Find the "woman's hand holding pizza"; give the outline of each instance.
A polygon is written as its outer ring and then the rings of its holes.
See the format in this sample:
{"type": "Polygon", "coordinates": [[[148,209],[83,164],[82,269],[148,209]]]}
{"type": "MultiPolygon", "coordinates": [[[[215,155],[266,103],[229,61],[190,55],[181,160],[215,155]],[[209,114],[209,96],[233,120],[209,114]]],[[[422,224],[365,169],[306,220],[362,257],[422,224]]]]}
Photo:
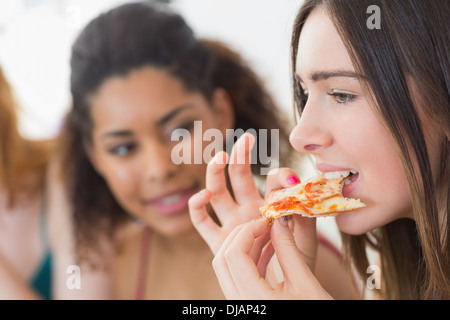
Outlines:
{"type": "MultiPolygon", "coordinates": [[[[236,227],[226,240],[213,260],[213,266],[222,289],[227,299],[328,299],[332,298],[322,287],[314,275],[310,265],[307,261],[312,262],[313,257],[308,257],[298,248],[298,244],[284,218],[275,221],[271,228],[264,219],[256,220],[236,227]],[[268,255],[267,238],[270,233],[271,242],[283,274],[283,279],[274,285],[273,281],[265,276],[265,271],[271,254],[268,255]]],[[[309,218],[297,217],[302,220],[309,218]]],[[[303,225],[300,229],[305,229],[303,225]]]]}
{"type": "MultiPolygon", "coordinates": [[[[250,168],[250,151],[254,143],[254,138],[250,135],[245,135],[236,142],[230,157],[229,174],[235,198],[234,200],[227,188],[224,170],[228,159],[226,153],[219,153],[208,165],[206,189],[191,198],[189,205],[192,221],[194,225],[216,255],[213,262],[215,271],[225,295],[228,299],[317,298],[330,298],[313,275],[317,251],[317,244],[315,220],[295,215],[291,217],[288,226],[288,218],[278,219],[271,227],[261,216],[259,209],[264,203],[264,199],[260,196],[254,183],[250,168]],[[284,279],[279,283],[274,283],[273,279],[266,279],[267,266],[275,251],[284,279]],[[210,202],[220,222],[220,227],[209,215],[205,206],[210,202]]],[[[266,196],[273,188],[287,187],[300,181],[292,170],[285,168],[271,172],[267,178],[266,196]]]]}

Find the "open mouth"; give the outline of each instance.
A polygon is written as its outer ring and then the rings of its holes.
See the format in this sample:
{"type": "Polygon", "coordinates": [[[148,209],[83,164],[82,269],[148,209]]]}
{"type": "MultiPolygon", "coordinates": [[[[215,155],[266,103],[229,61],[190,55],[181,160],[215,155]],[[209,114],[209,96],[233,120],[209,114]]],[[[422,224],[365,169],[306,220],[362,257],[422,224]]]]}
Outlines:
{"type": "Polygon", "coordinates": [[[350,170],[342,171],[328,172],[324,173],[325,177],[328,179],[336,179],[342,177],[343,177],[343,185],[345,186],[350,184],[358,179],[359,173],[355,170],[350,170]]]}
{"type": "Polygon", "coordinates": [[[342,183],[342,193],[344,197],[350,198],[355,195],[353,194],[357,184],[353,184],[358,180],[359,176],[359,174],[357,170],[351,169],[351,170],[328,172],[324,173],[325,177],[329,179],[332,178],[338,178],[342,177],[343,178],[342,183]]]}

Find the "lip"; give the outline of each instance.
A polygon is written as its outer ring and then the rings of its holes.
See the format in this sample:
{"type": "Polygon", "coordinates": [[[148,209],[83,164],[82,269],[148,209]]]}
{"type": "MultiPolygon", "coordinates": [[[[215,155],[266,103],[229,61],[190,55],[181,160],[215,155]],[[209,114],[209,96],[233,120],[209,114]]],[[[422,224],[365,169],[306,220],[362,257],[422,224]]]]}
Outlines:
{"type": "Polygon", "coordinates": [[[170,191],[150,200],[143,200],[144,205],[149,206],[156,210],[159,214],[166,216],[171,216],[176,215],[188,209],[188,202],[191,196],[195,194],[198,191],[196,186],[192,186],[192,187],[170,191]]]}

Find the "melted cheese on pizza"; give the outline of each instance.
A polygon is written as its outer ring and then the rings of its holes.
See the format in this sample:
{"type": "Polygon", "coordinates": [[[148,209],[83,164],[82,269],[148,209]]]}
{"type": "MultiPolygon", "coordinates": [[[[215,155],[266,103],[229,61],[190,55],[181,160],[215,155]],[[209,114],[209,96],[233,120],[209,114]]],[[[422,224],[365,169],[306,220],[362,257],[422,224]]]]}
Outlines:
{"type": "Polygon", "coordinates": [[[341,213],[351,211],[366,206],[359,200],[346,198],[342,196],[343,177],[332,179],[328,179],[322,174],[289,188],[272,190],[265,202],[265,204],[260,210],[264,218],[270,222],[285,215],[298,214],[309,217],[334,216],[341,213]]]}

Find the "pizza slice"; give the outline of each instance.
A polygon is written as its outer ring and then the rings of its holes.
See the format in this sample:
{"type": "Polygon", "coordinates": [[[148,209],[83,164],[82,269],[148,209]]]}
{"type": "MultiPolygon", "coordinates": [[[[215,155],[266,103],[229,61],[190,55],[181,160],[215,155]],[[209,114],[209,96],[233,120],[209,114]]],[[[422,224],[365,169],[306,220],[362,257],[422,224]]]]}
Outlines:
{"type": "Polygon", "coordinates": [[[345,198],[342,193],[343,185],[347,182],[351,182],[351,174],[349,170],[344,172],[321,174],[292,187],[272,190],[268,197],[266,198],[264,206],[259,209],[263,216],[270,224],[274,220],[286,215],[297,214],[308,217],[316,217],[335,216],[341,213],[351,211],[366,206],[358,199],[345,198]]]}

